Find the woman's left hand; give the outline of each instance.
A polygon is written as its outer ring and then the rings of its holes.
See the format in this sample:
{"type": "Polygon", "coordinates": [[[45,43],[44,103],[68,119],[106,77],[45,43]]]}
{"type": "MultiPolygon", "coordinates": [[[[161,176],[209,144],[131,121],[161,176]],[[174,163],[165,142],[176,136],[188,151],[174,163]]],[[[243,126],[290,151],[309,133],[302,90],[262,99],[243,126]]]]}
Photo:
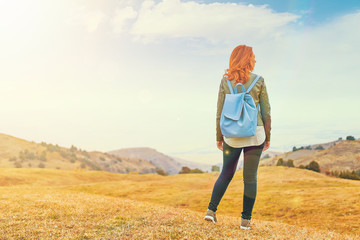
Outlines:
{"type": "Polygon", "coordinates": [[[221,150],[222,152],[223,150],[223,141],[217,141],[217,148],[221,150]]]}
{"type": "Polygon", "coordinates": [[[270,141],[265,141],[265,146],[264,144],[263,152],[267,150],[268,149],[270,145],[270,141]]]}

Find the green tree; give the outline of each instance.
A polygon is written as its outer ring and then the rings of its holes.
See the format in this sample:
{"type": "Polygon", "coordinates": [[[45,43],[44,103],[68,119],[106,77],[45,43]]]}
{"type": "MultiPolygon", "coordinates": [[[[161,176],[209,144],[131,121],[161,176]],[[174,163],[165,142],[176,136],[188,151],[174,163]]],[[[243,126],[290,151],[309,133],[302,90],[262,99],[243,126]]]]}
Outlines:
{"type": "Polygon", "coordinates": [[[347,135],[346,140],[354,140],[356,139],[352,136],[348,136],[347,135]]]}
{"type": "Polygon", "coordinates": [[[70,151],[73,152],[77,151],[77,148],[73,145],[71,145],[70,151]]]}
{"type": "Polygon", "coordinates": [[[285,165],[289,167],[295,167],[293,163],[293,161],[294,160],[291,159],[287,160],[285,165]]]}
{"type": "Polygon", "coordinates": [[[283,158],[279,158],[277,162],[276,166],[283,166],[284,165],[284,161],[283,158]]]}
{"type": "Polygon", "coordinates": [[[360,178],[354,170],[351,171],[347,170],[343,170],[345,171],[341,171],[339,175],[340,178],[351,179],[356,180],[360,180],[360,178]]]}
{"type": "Polygon", "coordinates": [[[170,175],[167,173],[162,169],[159,168],[156,170],[157,174],[164,176],[170,175]]]}
{"type": "Polygon", "coordinates": [[[191,169],[189,167],[185,166],[184,165],[179,173],[180,174],[186,174],[191,172],[191,169]]]}
{"type": "Polygon", "coordinates": [[[212,167],[211,171],[214,172],[219,172],[220,171],[220,167],[216,165],[212,165],[212,167]]]}
{"type": "Polygon", "coordinates": [[[190,173],[202,173],[204,172],[200,169],[198,168],[194,168],[196,169],[192,169],[191,168],[190,173]]]}
{"type": "Polygon", "coordinates": [[[306,169],[318,172],[320,172],[320,168],[319,164],[315,161],[311,161],[307,166],[305,166],[306,169]]]}

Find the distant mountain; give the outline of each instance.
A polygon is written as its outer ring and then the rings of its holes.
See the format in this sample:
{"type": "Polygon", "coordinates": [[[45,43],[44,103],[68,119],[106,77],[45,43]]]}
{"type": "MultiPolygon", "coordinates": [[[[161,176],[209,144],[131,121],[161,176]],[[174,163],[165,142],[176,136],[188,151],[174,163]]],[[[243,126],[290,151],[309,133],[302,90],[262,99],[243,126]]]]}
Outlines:
{"type": "Polygon", "coordinates": [[[285,160],[292,159],[296,167],[302,165],[306,165],[312,161],[315,161],[319,163],[321,172],[334,170],[355,170],[360,169],[360,139],[354,140],[346,140],[338,139],[338,140],[330,142],[305,146],[302,148],[298,148],[293,151],[288,152],[269,158],[262,159],[260,164],[271,166],[269,165],[276,165],[277,161],[281,158],[285,160]]]}
{"type": "Polygon", "coordinates": [[[208,164],[193,162],[187,160],[181,159],[183,158],[174,157],[174,159],[180,163],[181,163],[182,166],[186,166],[192,169],[197,168],[205,172],[211,172],[212,168],[212,165],[216,165],[214,164],[208,164]]]}
{"type": "Polygon", "coordinates": [[[173,175],[174,174],[178,174],[178,173],[181,169],[183,165],[173,157],[166,155],[152,148],[146,147],[136,147],[134,148],[125,148],[111,151],[107,152],[107,153],[120,157],[125,157],[142,159],[148,161],[153,164],[157,166],[165,171],[169,174],[173,175]]]}
{"type": "Polygon", "coordinates": [[[127,173],[131,172],[146,173],[156,173],[157,166],[143,159],[124,157],[120,157],[109,154],[96,151],[88,152],[84,150],[78,149],[74,146],[70,148],[61,147],[57,145],[49,144],[44,142],[38,143],[28,141],[8,135],[0,133],[0,168],[11,168],[15,167],[20,168],[42,168],[65,169],[69,170],[74,169],[95,170],[99,170],[117,173],[127,173]]]}

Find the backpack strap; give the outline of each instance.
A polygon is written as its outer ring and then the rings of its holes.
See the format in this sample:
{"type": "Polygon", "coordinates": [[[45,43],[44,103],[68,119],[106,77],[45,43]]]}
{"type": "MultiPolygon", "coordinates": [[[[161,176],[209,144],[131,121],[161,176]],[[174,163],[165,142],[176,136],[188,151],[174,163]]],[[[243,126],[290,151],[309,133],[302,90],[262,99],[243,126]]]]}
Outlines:
{"type": "Polygon", "coordinates": [[[240,85],[242,86],[242,92],[245,92],[245,86],[244,88],[243,84],[239,83],[236,84],[233,91],[230,80],[226,80],[228,84],[231,94],[238,94],[237,93],[237,86],[240,85]],[[235,93],[234,92],[235,89],[235,93]]]}
{"type": "Polygon", "coordinates": [[[234,94],[234,92],[232,88],[231,84],[229,80],[226,80],[228,84],[231,94],[234,94]]]}
{"type": "Polygon", "coordinates": [[[257,75],[257,76],[250,86],[249,87],[246,92],[249,93],[260,77],[260,75],[257,75]]]}

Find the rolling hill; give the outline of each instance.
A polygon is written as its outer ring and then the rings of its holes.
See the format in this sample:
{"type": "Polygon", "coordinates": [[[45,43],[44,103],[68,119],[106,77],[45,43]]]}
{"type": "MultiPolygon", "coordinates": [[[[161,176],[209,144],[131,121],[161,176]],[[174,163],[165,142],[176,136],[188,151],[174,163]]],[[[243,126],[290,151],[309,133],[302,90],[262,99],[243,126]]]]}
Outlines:
{"type": "Polygon", "coordinates": [[[320,144],[310,145],[302,149],[297,150],[288,152],[269,158],[262,159],[259,163],[267,166],[276,165],[277,161],[281,158],[285,160],[292,159],[295,167],[299,167],[301,165],[306,165],[312,161],[315,161],[319,163],[321,172],[336,170],[356,170],[360,169],[360,139],[355,140],[339,140],[331,142],[320,144]]]}
{"type": "Polygon", "coordinates": [[[9,168],[13,167],[20,168],[39,168],[62,169],[72,170],[73,169],[99,170],[117,173],[139,172],[140,173],[155,173],[158,168],[157,166],[143,159],[126,157],[120,157],[97,151],[88,152],[77,148],[73,146],[70,148],[61,147],[57,145],[49,144],[44,142],[38,143],[28,141],[8,135],[0,133],[0,168],[9,168]]]}

